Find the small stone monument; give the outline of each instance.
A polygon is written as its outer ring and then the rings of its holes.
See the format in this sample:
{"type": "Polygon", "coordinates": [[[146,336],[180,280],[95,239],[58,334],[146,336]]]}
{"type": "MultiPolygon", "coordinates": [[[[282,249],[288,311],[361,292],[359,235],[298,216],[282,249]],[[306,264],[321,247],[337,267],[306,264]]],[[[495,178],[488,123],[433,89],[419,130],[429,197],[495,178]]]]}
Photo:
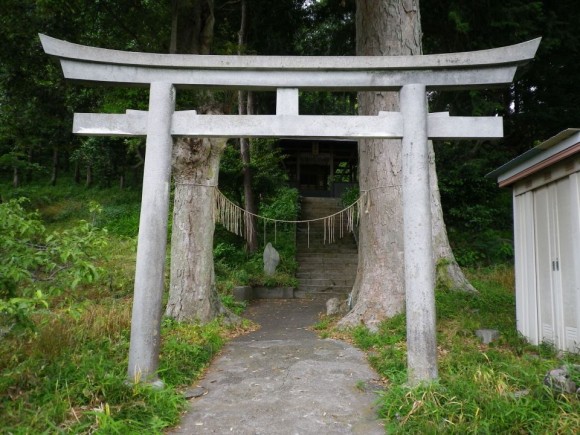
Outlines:
{"type": "Polygon", "coordinates": [[[278,252],[272,245],[271,243],[268,243],[265,248],[263,253],[264,271],[266,275],[271,276],[275,274],[276,268],[280,261],[280,257],[278,252]]]}
{"type": "Polygon", "coordinates": [[[475,335],[485,344],[489,344],[493,341],[497,340],[499,338],[500,334],[498,330],[490,329],[479,329],[475,331],[475,335]]]}

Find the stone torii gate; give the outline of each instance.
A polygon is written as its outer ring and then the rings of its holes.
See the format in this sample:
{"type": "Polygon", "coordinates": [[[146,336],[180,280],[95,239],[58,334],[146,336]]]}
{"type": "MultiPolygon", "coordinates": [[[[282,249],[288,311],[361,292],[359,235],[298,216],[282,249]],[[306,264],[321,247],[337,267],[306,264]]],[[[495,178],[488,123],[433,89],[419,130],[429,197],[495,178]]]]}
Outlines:
{"type": "Polygon", "coordinates": [[[149,112],[127,110],[126,114],[75,114],[73,133],[88,135],[146,136],[146,151],[138,243],[128,374],[130,380],[157,381],[167,229],[173,136],[218,137],[255,137],[360,138],[402,138],[404,245],[408,359],[409,381],[412,383],[437,378],[435,314],[428,149],[428,139],[501,138],[504,134],[502,117],[451,117],[446,113],[428,114],[426,92],[432,90],[455,90],[481,88],[510,84],[518,67],[533,59],[541,39],[501,48],[472,52],[434,55],[381,57],[310,57],[224,56],[157,54],[117,51],[78,45],[41,35],[41,42],[46,53],[59,59],[65,78],[82,82],[150,87],[149,112]],[[277,95],[276,115],[199,115],[194,111],[175,111],[175,88],[193,88],[263,90],[275,91],[277,95]],[[360,91],[400,91],[400,112],[381,112],[374,116],[305,116],[298,113],[299,90],[360,91]]]}

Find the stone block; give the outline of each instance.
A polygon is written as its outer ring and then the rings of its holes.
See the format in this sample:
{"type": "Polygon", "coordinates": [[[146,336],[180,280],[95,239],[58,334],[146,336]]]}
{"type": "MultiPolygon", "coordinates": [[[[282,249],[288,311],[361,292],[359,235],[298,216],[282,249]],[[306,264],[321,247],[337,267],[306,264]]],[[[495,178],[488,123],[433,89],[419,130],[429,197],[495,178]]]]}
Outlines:
{"type": "Polygon", "coordinates": [[[249,301],[253,299],[254,298],[253,289],[252,287],[248,286],[237,286],[239,287],[234,287],[233,292],[233,296],[236,301],[249,301]]]}
{"type": "Polygon", "coordinates": [[[294,299],[294,287],[255,287],[253,294],[255,298],[264,299],[294,299]]]}
{"type": "Polygon", "coordinates": [[[499,338],[500,334],[498,330],[490,329],[480,329],[475,331],[475,335],[485,344],[488,344],[495,340],[499,338]]]}

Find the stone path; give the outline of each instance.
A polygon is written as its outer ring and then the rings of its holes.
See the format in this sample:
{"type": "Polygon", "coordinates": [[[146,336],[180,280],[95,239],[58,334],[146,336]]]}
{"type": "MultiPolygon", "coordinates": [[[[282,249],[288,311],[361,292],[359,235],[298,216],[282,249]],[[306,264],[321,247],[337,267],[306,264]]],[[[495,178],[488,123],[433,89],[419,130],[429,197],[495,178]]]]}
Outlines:
{"type": "Polygon", "coordinates": [[[380,434],[384,432],[373,407],[376,397],[377,375],[369,366],[363,353],[344,342],[319,338],[306,328],[317,321],[318,314],[324,310],[324,300],[293,299],[289,300],[257,300],[248,308],[247,316],[262,325],[260,330],[238,338],[229,344],[212,364],[207,374],[198,384],[207,394],[192,400],[189,412],[185,414],[180,425],[171,434],[195,434],[199,433],[222,434],[380,434]]]}

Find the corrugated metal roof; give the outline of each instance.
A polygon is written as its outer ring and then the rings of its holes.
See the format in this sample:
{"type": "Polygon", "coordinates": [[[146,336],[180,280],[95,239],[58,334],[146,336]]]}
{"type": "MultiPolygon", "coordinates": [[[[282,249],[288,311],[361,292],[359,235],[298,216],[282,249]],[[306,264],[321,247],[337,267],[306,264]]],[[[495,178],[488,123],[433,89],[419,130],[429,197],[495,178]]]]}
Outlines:
{"type": "Polygon", "coordinates": [[[569,128],[561,132],[522,154],[486,175],[486,178],[496,178],[499,183],[513,177],[535,165],[573,146],[580,141],[580,128],[569,128]]]}

